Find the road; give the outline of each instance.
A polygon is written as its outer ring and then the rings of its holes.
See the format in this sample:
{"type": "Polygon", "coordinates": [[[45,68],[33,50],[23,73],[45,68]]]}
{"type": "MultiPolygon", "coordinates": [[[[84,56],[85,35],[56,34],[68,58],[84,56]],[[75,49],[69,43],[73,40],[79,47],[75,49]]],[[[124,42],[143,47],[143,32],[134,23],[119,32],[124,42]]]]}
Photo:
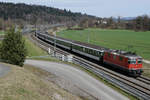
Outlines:
{"type": "Polygon", "coordinates": [[[10,67],[6,66],[2,64],[0,64],[0,77],[1,77],[5,75],[10,71],[10,67]]]}
{"type": "Polygon", "coordinates": [[[129,100],[128,98],[115,91],[109,87],[100,82],[86,73],[74,67],[69,66],[69,65],[57,63],[45,61],[28,60],[26,60],[25,64],[33,65],[34,66],[45,70],[60,77],[66,81],[71,82],[69,83],[73,84],[79,88],[85,91],[91,95],[97,98],[99,99],[97,100],[129,100]]]}

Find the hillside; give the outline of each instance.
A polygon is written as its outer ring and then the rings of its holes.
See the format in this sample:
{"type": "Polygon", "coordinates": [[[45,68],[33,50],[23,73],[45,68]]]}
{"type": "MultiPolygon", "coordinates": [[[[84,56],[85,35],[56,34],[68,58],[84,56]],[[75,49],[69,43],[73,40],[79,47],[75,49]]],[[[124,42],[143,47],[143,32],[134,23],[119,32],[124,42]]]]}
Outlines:
{"type": "Polygon", "coordinates": [[[40,69],[32,67],[33,66],[25,65],[24,67],[20,67],[12,65],[8,65],[8,64],[6,65],[11,67],[11,71],[7,76],[0,78],[0,100],[82,100],[77,96],[70,94],[72,93],[67,92],[64,90],[60,88],[53,83],[48,80],[48,77],[50,77],[54,76],[49,73],[40,69]]]}
{"type": "Polygon", "coordinates": [[[36,22],[37,23],[43,23],[44,20],[44,23],[50,23],[48,24],[55,23],[60,23],[73,22],[77,22],[84,17],[93,18],[95,17],[91,16],[84,14],[84,15],[80,13],[74,13],[69,10],[64,9],[64,10],[56,8],[49,7],[37,5],[18,4],[8,3],[6,3],[0,2],[0,18],[7,20],[10,19],[17,22],[23,21],[33,24],[36,22]]]}

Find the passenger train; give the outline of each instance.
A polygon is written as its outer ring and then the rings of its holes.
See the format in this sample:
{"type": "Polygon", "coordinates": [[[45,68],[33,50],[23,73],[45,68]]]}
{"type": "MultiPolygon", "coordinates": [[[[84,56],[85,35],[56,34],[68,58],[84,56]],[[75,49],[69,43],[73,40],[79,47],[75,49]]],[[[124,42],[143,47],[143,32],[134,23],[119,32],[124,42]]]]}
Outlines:
{"type": "Polygon", "coordinates": [[[56,43],[55,45],[65,49],[69,50],[73,52],[95,60],[101,62],[99,63],[106,64],[111,65],[111,66],[119,69],[123,71],[132,76],[137,77],[141,75],[143,71],[142,68],[142,57],[139,56],[133,53],[128,52],[119,50],[114,50],[98,46],[85,43],[83,43],[76,41],[71,40],[62,38],[60,37],[56,37],[52,35],[47,34],[39,32],[37,32],[36,31],[35,36],[47,42],[52,44],[56,43]]]}

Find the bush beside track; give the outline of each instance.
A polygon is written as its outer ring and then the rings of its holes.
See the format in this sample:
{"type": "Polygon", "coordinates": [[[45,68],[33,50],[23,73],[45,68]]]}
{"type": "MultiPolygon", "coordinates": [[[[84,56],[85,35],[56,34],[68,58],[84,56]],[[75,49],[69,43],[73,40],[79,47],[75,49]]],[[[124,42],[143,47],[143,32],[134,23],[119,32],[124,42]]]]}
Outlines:
{"type": "Polygon", "coordinates": [[[24,39],[25,37],[25,43],[28,53],[28,57],[37,56],[42,56],[47,55],[47,52],[44,51],[40,48],[34,44],[25,36],[24,39]]]}

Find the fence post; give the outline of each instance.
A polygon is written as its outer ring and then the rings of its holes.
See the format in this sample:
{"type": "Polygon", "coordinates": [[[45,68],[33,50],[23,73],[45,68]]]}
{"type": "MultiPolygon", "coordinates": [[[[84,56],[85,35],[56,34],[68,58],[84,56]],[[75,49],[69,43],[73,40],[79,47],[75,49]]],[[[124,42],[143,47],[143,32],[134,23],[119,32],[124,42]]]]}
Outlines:
{"type": "Polygon", "coordinates": [[[52,49],[48,48],[48,54],[51,54],[51,50],[52,49]]]}
{"type": "Polygon", "coordinates": [[[72,63],[73,57],[73,55],[68,55],[67,57],[67,61],[71,63],[72,63]]]}

